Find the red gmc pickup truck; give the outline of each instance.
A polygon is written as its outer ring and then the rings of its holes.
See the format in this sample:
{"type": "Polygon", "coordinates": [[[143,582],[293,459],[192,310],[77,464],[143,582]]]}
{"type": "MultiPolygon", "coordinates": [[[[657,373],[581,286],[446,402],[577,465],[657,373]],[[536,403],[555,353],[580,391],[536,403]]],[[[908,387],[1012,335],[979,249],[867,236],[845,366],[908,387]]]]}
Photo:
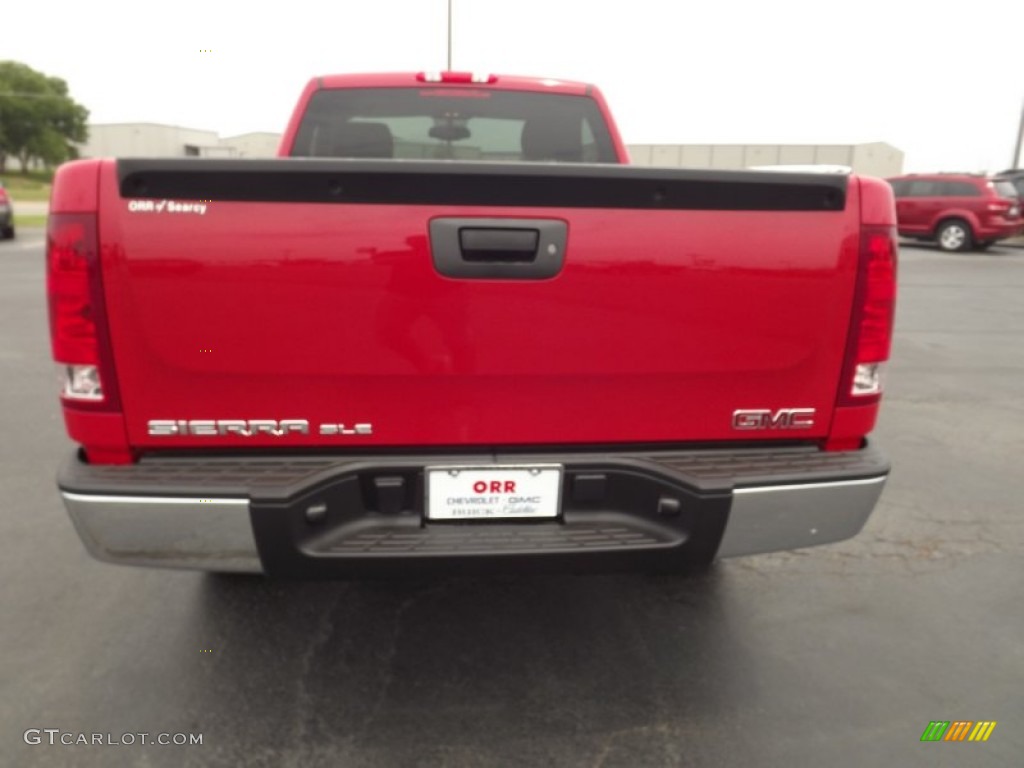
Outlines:
{"type": "Polygon", "coordinates": [[[590,85],[552,80],[442,73],[322,77],[305,88],[274,160],[90,159],[63,165],[55,178],[48,229],[48,288],[53,350],[63,381],[61,406],[75,449],[59,469],[58,488],[90,553],[107,562],[305,577],[487,568],[693,569],[723,557],[803,547],[846,539],[860,531],[882,491],[890,465],[866,437],[876,422],[893,321],[896,267],[894,202],[887,183],[855,175],[633,168],[600,92],[590,85]]]}

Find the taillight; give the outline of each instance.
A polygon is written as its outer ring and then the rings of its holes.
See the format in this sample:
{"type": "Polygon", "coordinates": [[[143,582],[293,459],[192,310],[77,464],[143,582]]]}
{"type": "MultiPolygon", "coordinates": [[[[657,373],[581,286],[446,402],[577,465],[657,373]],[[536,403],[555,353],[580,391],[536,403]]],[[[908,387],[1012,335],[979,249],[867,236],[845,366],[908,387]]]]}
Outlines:
{"type": "Polygon", "coordinates": [[[994,201],[988,203],[986,207],[988,212],[1008,218],[1016,218],[1020,212],[1018,201],[1009,199],[1002,199],[994,201]]]}
{"type": "Polygon", "coordinates": [[[56,214],[48,216],[47,235],[47,284],[52,350],[61,379],[62,397],[68,404],[86,404],[107,409],[116,407],[116,397],[112,390],[114,379],[106,344],[102,287],[100,281],[96,218],[94,214],[56,214]]]}
{"type": "Polygon", "coordinates": [[[839,405],[859,405],[877,401],[882,391],[884,363],[889,359],[896,297],[897,259],[896,228],[884,226],[865,226],[861,234],[859,271],[842,385],[839,400],[839,405]]]}

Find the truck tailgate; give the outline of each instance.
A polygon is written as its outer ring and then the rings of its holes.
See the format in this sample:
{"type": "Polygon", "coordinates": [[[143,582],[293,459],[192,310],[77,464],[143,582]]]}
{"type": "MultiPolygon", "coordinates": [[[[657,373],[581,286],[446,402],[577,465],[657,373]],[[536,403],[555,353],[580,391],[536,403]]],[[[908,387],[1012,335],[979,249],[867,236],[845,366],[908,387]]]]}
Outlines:
{"type": "Polygon", "coordinates": [[[347,161],[135,161],[108,162],[101,175],[100,243],[109,327],[129,442],[140,448],[279,446],[333,447],[574,444],[813,438],[826,435],[835,402],[854,294],[859,236],[856,185],[841,177],[587,167],[347,161]],[[538,220],[564,222],[567,231],[561,268],[550,278],[452,277],[439,273],[430,225],[436,219],[538,220]],[[736,409],[814,409],[813,423],[793,429],[736,430],[736,409]],[[253,428],[286,420],[309,428],[253,428]],[[162,434],[152,421],[181,423],[162,434]]]}

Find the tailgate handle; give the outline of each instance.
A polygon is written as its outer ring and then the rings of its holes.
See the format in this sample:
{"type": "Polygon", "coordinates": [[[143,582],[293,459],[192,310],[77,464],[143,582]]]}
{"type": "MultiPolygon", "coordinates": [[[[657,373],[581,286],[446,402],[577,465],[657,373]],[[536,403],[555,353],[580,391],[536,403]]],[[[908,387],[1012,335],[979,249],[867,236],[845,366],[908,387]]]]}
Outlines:
{"type": "Polygon", "coordinates": [[[491,228],[466,227],[459,230],[460,248],[463,260],[479,262],[533,262],[537,256],[537,247],[539,239],[539,231],[535,229],[491,228]]]}
{"type": "Polygon", "coordinates": [[[502,279],[531,280],[552,278],[562,270],[567,237],[566,221],[549,219],[436,218],[430,221],[429,227],[432,258],[436,270],[443,276],[466,279],[502,279]]]}

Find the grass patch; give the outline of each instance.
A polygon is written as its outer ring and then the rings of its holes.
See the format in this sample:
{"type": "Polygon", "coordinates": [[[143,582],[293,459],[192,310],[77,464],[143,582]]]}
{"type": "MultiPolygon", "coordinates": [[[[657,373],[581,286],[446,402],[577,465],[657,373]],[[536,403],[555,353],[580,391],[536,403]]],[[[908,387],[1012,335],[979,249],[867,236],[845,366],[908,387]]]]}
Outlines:
{"type": "Polygon", "coordinates": [[[49,200],[52,174],[44,172],[33,172],[24,177],[19,173],[6,173],[0,174],[0,181],[7,190],[10,196],[15,203],[19,201],[29,201],[44,202],[49,200]]]}
{"type": "MultiPolygon", "coordinates": [[[[5,178],[28,180],[47,184],[51,183],[55,174],[55,169],[47,170],[30,170],[26,175],[17,170],[10,170],[0,173],[0,178],[5,178]]],[[[15,162],[8,158],[8,168],[11,168],[11,163],[15,162]]]]}
{"type": "Polygon", "coordinates": [[[43,214],[21,214],[15,213],[14,218],[14,224],[16,228],[41,228],[46,226],[47,215],[43,214]]]}

